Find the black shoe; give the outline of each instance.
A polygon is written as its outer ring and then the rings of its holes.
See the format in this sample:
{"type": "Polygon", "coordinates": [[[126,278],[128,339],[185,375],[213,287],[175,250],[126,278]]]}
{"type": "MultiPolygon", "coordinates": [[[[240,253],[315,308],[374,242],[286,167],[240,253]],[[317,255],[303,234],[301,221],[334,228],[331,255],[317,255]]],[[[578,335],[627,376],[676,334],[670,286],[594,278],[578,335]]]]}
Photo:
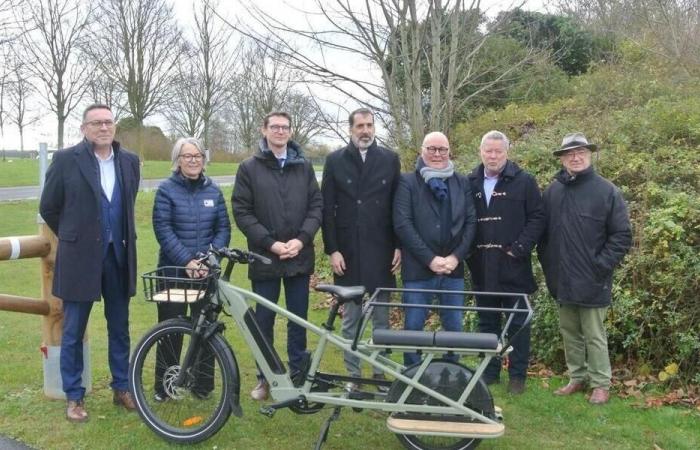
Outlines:
{"type": "Polygon", "coordinates": [[[520,395],[524,393],[525,389],[525,378],[511,378],[508,385],[507,392],[513,395],[520,395]]]}
{"type": "Polygon", "coordinates": [[[162,403],[168,401],[170,398],[167,394],[163,393],[158,393],[157,391],[154,395],[154,400],[159,403],[162,403]]]}

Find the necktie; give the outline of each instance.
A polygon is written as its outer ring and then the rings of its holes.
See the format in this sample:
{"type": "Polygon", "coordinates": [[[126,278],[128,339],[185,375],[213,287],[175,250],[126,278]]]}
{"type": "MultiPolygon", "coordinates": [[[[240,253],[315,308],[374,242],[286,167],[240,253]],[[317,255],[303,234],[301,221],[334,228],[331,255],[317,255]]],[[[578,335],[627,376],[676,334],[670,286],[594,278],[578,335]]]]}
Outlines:
{"type": "Polygon", "coordinates": [[[278,161],[279,167],[282,168],[284,167],[285,159],[286,158],[279,158],[278,161]]]}

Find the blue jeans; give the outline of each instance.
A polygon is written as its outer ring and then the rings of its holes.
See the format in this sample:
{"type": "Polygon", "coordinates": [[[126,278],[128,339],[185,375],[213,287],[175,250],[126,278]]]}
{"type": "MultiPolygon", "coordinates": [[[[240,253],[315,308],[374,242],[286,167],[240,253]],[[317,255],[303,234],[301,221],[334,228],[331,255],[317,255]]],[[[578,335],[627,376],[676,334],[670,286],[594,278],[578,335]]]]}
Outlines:
{"type": "MultiPolygon", "coordinates": [[[[453,278],[442,275],[437,275],[429,279],[414,281],[404,281],[404,289],[420,289],[464,291],[464,278],[453,278]]],[[[464,306],[464,294],[437,294],[417,292],[403,292],[403,304],[430,305],[433,296],[437,296],[440,305],[455,306],[464,306]]],[[[416,308],[406,307],[405,312],[405,330],[423,330],[429,309],[425,308],[416,308]]],[[[443,329],[449,331],[463,331],[463,311],[457,310],[440,310],[439,313],[443,329]]],[[[409,366],[419,362],[420,358],[416,352],[405,352],[404,357],[404,365],[409,366]]],[[[447,357],[455,362],[459,358],[455,356],[447,357]]]]}
{"type": "MultiPolygon", "coordinates": [[[[515,313],[507,334],[508,340],[519,331],[520,332],[510,343],[514,349],[509,356],[509,377],[526,379],[529,362],[530,344],[530,326],[523,328],[523,324],[527,317],[527,313],[515,313]]],[[[483,333],[493,333],[501,336],[502,326],[507,320],[510,313],[480,311],[478,315],[479,323],[479,331],[483,333]]],[[[505,308],[526,308],[520,297],[476,295],[476,305],[482,307],[505,308]]],[[[501,357],[494,357],[489,363],[483,374],[484,379],[490,381],[499,380],[501,368],[501,357]]]]}
{"type": "MultiPolygon", "coordinates": [[[[309,298],[309,275],[299,275],[299,276],[279,278],[271,280],[251,280],[252,291],[276,304],[278,303],[281,288],[280,281],[284,283],[286,308],[290,312],[304,319],[307,318],[309,298]]],[[[287,325],[287,350],[291,375],[303,369],[307,344],[306,329],[288,320],[287,325]]],[[[274,345],[274,324],[276,313],[260,305],[256,305],[255,316],[263,335],[271,345],[274,345]]],[[[258,372],[258,378],[262,379],[263,375],[258,372]]]]}
{"type": "MultiPolygon", "coordinates": [[[[104,315],[107,322],[108,338],[108,357],[112,380],[110,386],[115,390],[128,391],[128,375],[130,342],[128,317],[129,313],[129,298],[127,290],[127,277],[126,268],[119,266],[112,245],[110,245],[102,266],[102,294],[104,301],[104,315]]],[[[83,398],[85,390],[82,386],[83,358],[83,339],[93,302],[75,302],[64,299],[63,304],[64,317],[60,359],[60,366],[63,388],[68,400],[79,400],[83,398]]]]}

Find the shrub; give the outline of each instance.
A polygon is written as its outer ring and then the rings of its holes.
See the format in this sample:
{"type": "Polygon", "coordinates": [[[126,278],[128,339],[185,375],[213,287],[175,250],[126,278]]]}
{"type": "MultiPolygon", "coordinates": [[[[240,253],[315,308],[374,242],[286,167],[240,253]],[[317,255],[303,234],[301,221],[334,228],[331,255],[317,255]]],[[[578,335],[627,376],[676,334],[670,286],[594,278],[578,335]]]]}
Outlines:
{"type": "MultiPolygon", "coordinates": [[[[572,80],[569,94],[544,104],[511,104],[500,110],[490,110],[457,126],[451,140],[456,150],[457,166],[462,170],[471,170],[478,161],[478,147],[481,136],[493,128],[506,133],[514,144],[511,157],[536,177],[542,189],[549,183],[560,165],[550,152],[567,132],[582,131],[602,148],[594,160],[597,170],[621,189],[629,207],[634,236],[633,247],[615,274],[608,330],[611,358],[621,364],[639,364],[656,374],[671,364],[678,364],[678,378],[688,381],[700,379],[700,247],[700,89],[698,80],[690,80],[651,59],[643,50],[627,42],[621,46],[621,64],[598,67],[590,73],[572,80]]],[[[549,296],[538,271],[541,290],[532,298],[536,311],[533,327],[533,356],[556,369],[563,368],[563,357],[555,302],[549,296]]]]}

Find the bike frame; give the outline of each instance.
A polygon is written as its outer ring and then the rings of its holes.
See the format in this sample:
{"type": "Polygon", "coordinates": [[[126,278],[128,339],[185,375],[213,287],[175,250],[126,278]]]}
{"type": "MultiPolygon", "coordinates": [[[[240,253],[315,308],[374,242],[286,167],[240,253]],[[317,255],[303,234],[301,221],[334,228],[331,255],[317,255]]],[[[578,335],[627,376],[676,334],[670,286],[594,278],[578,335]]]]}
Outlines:
{"type": "MultiPolygon", "coordinates": [[[[334,333],[331,329],[317,326],[253,292],[234,286],[220,278],[217,282],[216,291],[210,301],[221,306],[233,319],[249,347],[260,370],[269,383],[271,396],[278,404],[291,403],[299,399],[324,404],[395,412],[466,416],[477,422],[485,424],[499,424],[497,420],[486,416],[463,405],[475,387],[489,362],[494,357],[506,354],[511,350],[505,340],[506,331],[511,324],[514,314],[527,314],[526,325],[532,317],[532,311],[526,294],[490,293],[463,291],[422,291],[433,293],[453,293],[519,297],[523,302],[523,308],[485,308],[473,306],[453,307],[436,305],[420,306],[403,305],[376,301],[381,292],[405,292],[403,289],[378,289],[364,307],[362,322],[354,339],[347,339],[334,333]],[[374,307],[417,307],[457,309],[468,311],[490,311],[510,314],[496,349],[382,345],[375,345],[370,338],[361,340],[374,307]],[[348,391],[332,392],[313,391],[312,386],[325,352],[330,346],[352,353],[375,368],[404,383],[406,387],[396,402],[386,402],[382,399],[350,398],[348,391]],[[312,356],[303,386],[295,386],[288,371],[283,368],[274,349],[263,349],[265,341],[257,327],[251,306],[256,304],[265,307],[318,336],[318,344],[312,356]],[[436,361],[436,355],[449,352],[460,355],[477,355],[482,357],[469,382],[459,399],[453,400],[422,384],[419,380],[432,361],[436,361]],[[410,378],[402,373],[407,367],[381,354],[384,350],[403,351],[421,351],[424,358],[414,375],[410,378]],[[411,404],[406,402],[412,390],[418,390],[439,401],[442,405],[411,404]]],[[[467,437],[488,438],[496,437],[501,434],[480,434],[470,433],[467,437]]],[[[458,437],[466,435],[456,432],[445,432],[439,434],[458,437]]]]}

